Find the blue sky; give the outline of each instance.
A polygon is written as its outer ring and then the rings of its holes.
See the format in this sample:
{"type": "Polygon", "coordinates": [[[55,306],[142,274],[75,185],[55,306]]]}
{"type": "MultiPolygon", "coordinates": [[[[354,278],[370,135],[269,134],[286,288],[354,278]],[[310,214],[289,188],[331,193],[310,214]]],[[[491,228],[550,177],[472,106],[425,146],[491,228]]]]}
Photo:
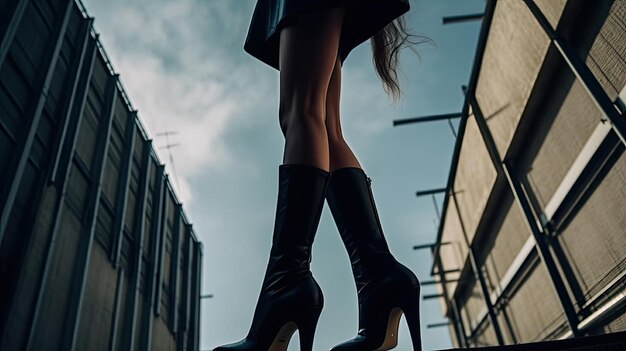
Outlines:
{"type": "MultiPolygon", "coordinates": [[[[154,143],[199,238],[204,244],[203,292],[215,296],[202,302],[201,351],[241,339],[248,331],[268,258],[276,204],[278,168],[282,161],[284,141],[278,122],[278,72],[244,52],[243,47],[255,0],[83,0],[110,58],[154,143]],[[170,156],[163,147],[168,141],[156,134],[175,130],[168,143],[181,144],[171,149],[174,166],[169,162],[170,156]]],[[[414,252],[412,245],[435,241],[437,218],[430,198],[415,198],[415,191],[446,186],[454,139],[446,121],[392,127],[393,119],[461,111],[463,99],[461,88],[469,79],[480,23],[476,22],[442,26],[441,16],[477,13],[484,9],[484,0],[411,0],[411,11],[405,15],[412,33],[430,36],[438,46],[420,45],[421,60],[408,48],[401,53],[401,86],[404,92],[404,99],[393,106],[372,66],[369,40],[354,49],[344,64],[342,72],[341,117],[344,135],[370,178],[382,225],[390,247],[397,259],[414,270],[421,280],[429,280],[431,258],[427,252],[414,252]]],[[[325,206],[313,249],[312,271],[324,291],[325,305],[316,333],[315,350],[325,350],[355,335],[357,327],[357,306],[356,293],[348,259],[327,206],[325,206]]],[[[420,304],[424,350],[450,348],[450,337],[446,328],[427,329],[426,324],[444,321],[437,301],[427,300],[420,304]]],[[[402,321],[398,351],[410,351],[408,330],[402,321]]],[[[435,293],[434,286],[424,286],[423,293],[435,293]]],[[[298,350],[295,335],[289,350],[298,350]]]]}

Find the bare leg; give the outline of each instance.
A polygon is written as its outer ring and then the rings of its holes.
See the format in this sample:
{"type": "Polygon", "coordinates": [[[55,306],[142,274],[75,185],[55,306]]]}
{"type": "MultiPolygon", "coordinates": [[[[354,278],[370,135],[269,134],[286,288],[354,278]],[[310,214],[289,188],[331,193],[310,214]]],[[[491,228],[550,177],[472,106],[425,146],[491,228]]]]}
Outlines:
{"type": "Polygon", "coordinates": [[[339,57],[337,57],[331,78],[326,99],[326,128],[329,142],[330,162],[330,172],[340,168],[349,167],[353,167],[362,168],[356,157],[342,135],[342,131],[340,121],[340,100],[341,78],[341,63],[339,57]]]}
{"type": "Polygon", "coordinates": [[[328,171],[330,167],[328,134],[325,127],[327,90],[338,52],[340,36],[345,7],[343,6],[299,15],[296,21],[281,30],[279,62],[280,72],[280,100],[279,111],[280,125],[286,140],[283,160],[283,164],[303,164],[313,166],[328,171]]]}

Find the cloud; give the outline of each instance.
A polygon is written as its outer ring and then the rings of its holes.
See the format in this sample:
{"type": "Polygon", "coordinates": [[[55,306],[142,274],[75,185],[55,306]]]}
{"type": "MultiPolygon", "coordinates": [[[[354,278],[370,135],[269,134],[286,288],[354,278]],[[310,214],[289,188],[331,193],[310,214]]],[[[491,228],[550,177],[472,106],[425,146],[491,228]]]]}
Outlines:
{"type": "MultiPolygon", "coordinates": [[[[182,201],[189,205],[193,200],[189,179],[219,166],[224,167],[234,160],[223,138],[229,127],[243,124],[242,119],[262,101],[268,99],[268,92],[274,89],[270,74],[257,76],[258,66],[237,65],[235,61],[247,59],[242,49],[246,26],[242,22],[250,4],[241,7],[241,2],[211,1],[141,1],[121,2],[117,0],[109,3],[91,1],[90,7],[100,6],[99,11],[107,11],[106,6],[117,11],[111,16],[102,16],[104,23],[96,22],[96,28],[101,27],[106,34],[101,39],[135,106],[150,135],[154,140],[154,146],[162,162],[166,164],[169,174],[174,176],[173,182],[182,201]],[[233,40],[234,35],[222,36],[214,34],[223,30],[238,31],[240,42],[233,40]],[[167,150],[161,148],[168,144],[180,144],[170,149],[175,162],[175,173],[167,150]],[[167,131],[178,132],[167,139],[156,134],[167,131]]],[[[254,125],[256,118],[244,122],[254,125]]]]}

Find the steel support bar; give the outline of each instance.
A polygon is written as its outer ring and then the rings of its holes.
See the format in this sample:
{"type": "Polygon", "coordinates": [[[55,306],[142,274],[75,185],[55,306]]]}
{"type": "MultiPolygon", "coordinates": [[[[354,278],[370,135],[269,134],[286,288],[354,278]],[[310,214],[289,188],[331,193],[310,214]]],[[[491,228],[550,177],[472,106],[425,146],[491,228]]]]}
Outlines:
{"type": "Polygon", "coordinates": [[[155,303],[154,307],[155,315],[159,316],[161,312],[161,303],[160,303],[162,292],[163,267],[165,251],[166,251],[167,235],[168,227],[167,220],[169,208],[168,179],[167,173],[164,177],[163,191],[162,217],[159,217],[161,231],[158,234],[158,241],[159,243],[157,251],[156,268],[156,275],[155,279],[156,287],[154,298],[155,303]]]}
{"type": "Polygon", "coordinates": [[[55,203],[55,212],[50,234],[48,239],[42,272],[39,281],[36,303],[31,323],[26,349],[30,350],[32,344],[35,340],[36,327],[40,318],[44,294],[47,290],[47,286],[51,283],[48,278],[51,269],[53,252],[56,248],[57,238],[59,234],[63,212],[65,199],[67,198],[68,179],[72,166],[72,162],[75,152],[77,137],[81,122],[89,85],[91,79],[95,57],[97,52],[96,39],[90,38],[87,45],[85,61],[81,69],[78,86],[78,91],[80,96],[75,102],[71,109],[68,136],[59,152],[63,153],[62,158],[64,161],[58,171],[63,170],[62,176],[59,180],[59,195],[55,203]]]}
{"type": "Polygon", "coordinates": [[[170,264],[170,301],[169,300],[170,308],[170,315],[174,317],[170,319],[171,328],[174,333],[178,333],[178,323],[179,311],[176,305],[177,293],[178,287],[179,271],[178,266],[180,263],[180,248],[181,242],[180,238],[184,234],[180,231],[182,219],[182,205],[178,202],[175,206],[175,212],[174,229],[172,235],[172,250],[170,264]]]}
{"type": "Polygon", "coordinates": [[[578,319],[565,285],[561,277],[557,266],[552,257],[548,246],[546,243],[542,230],[536,226],[537,221],[531,206],[526,195],[526,190],[521,182],[517,179],[510,166],[505,161],[503,168],[506,178],[513,193],[515,199],[523,215],[526,225],[531,232],[535,240],[540,258],[548,272],[552,284],[566,317],[567,322],[574,336],[581,336],[578,327],[578,319]]]}
{"type": "MultiPolygon", "coordinates": [[[[444,268],[440,260],[437,264],[439,275],[439,279],[438,283],[441,283],[441,286],[446,304],[447,308],[446,316],[450,319],[450,313],[452,316],[452,320],[455,333],[457,340],[458,345],[465,346],[465,337],[462,322],[459,317],[457,312],[456,306],[454,302],[454,296],[451,300],[447,297],[451,295],[448,293],[447,282],[457,281],[459,280],[452,280],[448,281],[444,273],[443,274],[444,268]]],[[[431,246],[431,253],[434,253],[436,248],[431,246]]],[[[427,285],[427,282],[424,282],[423,285],[427,285]]]]}
{"type": "Polygon", "coordinates": [[[443,294],[427,294],[423,295],[423,297],[424,300],[439,298],[445,298],[447,297],[443,294]]]}
{"type": "Polygon", "coordinates": [[[447,190],[447,188],[435,188],[437,189],[433,189],[422,191],[418,191],[416,192],[416,196],[419,197],[424,196],[437,194],[441,193],[445,193],[447,190]]]}
{"type": "Polygon", "coordinates": [[[38,96],[33,99],[35,103],[29,104],[28,115],[24,117],[24,122],[28,124],[25,132],[17,136],[17,144],[9,160],[5,173],[6,175],[0,188],[0,207],[3,211],[0,215],[0,245],[2,242],[4,235],[23,176],[39,126],[47,99],[49,88],[53,77],[64,39],[71,12],[73,1],[68,1],[62,17],[57,20],[51,35],[56,41],[52,42],[47,45],[44,61],[46,66],[38,77],[42,76],[35,85],[38,96]]]}
{"type": "Polygon", "coordinates": [[[88,17],[83,23],[77,49],[78,54],[76,60],[72,60],[72,66],[69,80],[72,82],[70,90],[69,97],[65,99],[60,119],[61,119],[60,126],[56,141],[52,153],[53,160],[48,184],[59,184],[58,176],[60,165],[62,159],[68,160],[72,155],[65,155],[63,151],[68,135],[73,136],[76,131],[76,122],[71,118],[76,99],[80,99],[81,93],[84,93],[83,87],[80,83],[81,73],[85,64],[92,65],[94,54],[87,58],[85,58],[95,50],[95,43],[93,51],[88,52],[87,48],[94,19],[88,17]]]}
{"type": "Polygon", "coordinates": [[[551,41],[553,45],[557,48],[563,58],[595,104],[609,122],[622,143],[626,144],[626,118],[620,114],[618,109],[611,100],[606,93],[599,82],[585,63],[568,44],[552,27],[547,19],[533,0],[524,0],[527,6],[551,41]]]}
{"type": "Polygon", "coordinates": [[[434,121],[454,119],[462,117],[462,112],[456,113],[442,114],[438,115],[424,116],[411,118],[396,120],[393,121],[393,126],[408,124],[434,121]]]}
{"type": "Polygon", "coordinates": [[[449,303],[452,308],[453,314],[454,312],[455,319],[458,324],[457,329],[457,339],[461,347],[468,347],[470,346],[468,342],[468,337],[465,333],[464,323],[459,311],[456,300],[453,296],[449,301],[449,303]]]}
{"type": "Polygon", "coordinates": [[[451,243],[449,242],[444,242],[438,245],[436,244],[438,243],[427,244],[417,245],[413,246],[413,250],[430,249],[434,247],[439,246],[449,245],[451,243]]]}
{"type": "MultiPolygon", "coordinates": [[[[135,216],[133,227],[135,242],[134,264],[131,276],[131,282],[132,286],[131,293],[131,300],[128,305],[125,315],[126,320],[130,322],[130,327],[124,341],[124,349],[131,350],[133,349],[136,333],[137,318],[144,319],[144,314],[140,310],[138,314],[136,306],[139,296],[139,286],[141,274],[143,254],[143,243],[145,227],[145,219],[146,207],[150,171],[150,157],[151,141],[142,141],[144,145],[141,164],[140,178],[138,186],[139,193],[137,197],[135,216]]],[[[135,121],[136,116],[133,112],[129,118],[133,121],[128,123],[131,127],[131,131],[135,136],[136,132],[135,121]]],[[[144,292],[144,298],[149,297],[144,292]]],[[[130,139],[134,142],[134,137],[130,139]]]]}
{"type": "Polygon", "coordinates": [[[192,286],[191,282],[192,276],[192,271],[191,269],[193,253],[193,239],[191,235],[192,229],[190,224],[185,224],[185,238],[182,250],[185,252],[184,258],[183,277],[183,283],[182,287],[183,299],[182,303],[183,307],[182,325],[180,327],[179,332],[185,337],[180,338],[179,349],[183,350],[187,344],[189,336],[189,332],[191,311],[191,302],[192,296],[195,297],[192,293],[192,286]]]}
{"type": "Polygon", "coordinates": [[[119,267],[122,245],[124,238],[124,229],[130,180],[133,163],[133,155],[136,135],[135,130],[136,111],[130,113],[126,122],[124,140],[126,144],[122,155],[121,166],[119,174],[121,178],[117,184],[116,195],[116,202],[115,206],[116,212],[113,228],[113,242],[110,259],[115,267],[119,267]]]}
{"type": "Polygon", "coordinates": [[[155,168],[155,183],[152,198],[151,232],[147,234],[151,236],[151,244],[149,256],[150,262],[148,271],[146,274],[146,284],[145,297],[149,303],[145,303],[143,313],[146,320],[142,333],[144,335],[140,351],[151,351],[153,314],[156,309],[155,305],[157,302],[155,299],[157,269],[156,265],[160,234],[162,231],[162,220],[161,220],[165,189],[164,178],[164,165],[160,165],[155,168]]]}
{"type": "Polygon", "coordinates": [[[478,13],[476,14],[463,15],[453,16],[447,16],[442,18],[442,24],[450,24],[463,22],[474,21],[482,20],[483,16],[484,18],[484,13],[478,13]]]}
{"type": "Polygon", "coordinates": [[[123,266],[117,270],[117,274],[115,294],[114,302],[113,306],[111,323],[110,325],[109,344],[107,349],[110,351],[115,351],[117,348],[117,340],[120,336],[118,334],[118,326],[120,322],[120,316],[124,314],[120,312],[120,305],[124,288],[124,280],[123,278],[125,273],[123,266]]]}
{"type": "Polygon", "coordinates": [[[1,68],[8,53],[26,8],[30,0],[15,0],[8,4],[4,14],[0,14],[0,68],[1,68]]]}
{"type": "Polygon", "coordinates": [[[201,294],[202,284],[202,247],[201,243],[197,242],[194,245],[194,277],[195,275],[194,284],[194,290],[192,294],[194,302],[193,304],[195,308],[192,308],[193,313],[194,327],[192,333],[193,334],[189,340],[189,350],[198,350],[200,341],[200,314],[201,306],[199,302],[199,298],[201,294]]]}
{"type": "Polygon", "coordinates": [[[63,341],[64,349],[73,351],[76,346],[76,338],[80,320],[82,306],[84,299],[84,291],[88,276],[88,270],[102,191],[102,182],[110,140],[113,116],[117,97],[116,90],[116,84],[119,77],[116,75],[109,77],[106,88],[101,120],[98,130],[99,134],[94,155],[95,165],[91,172],[90,194],[87,203],[86,217],[87,221],[80,239],[75,265],[70,298],[73,303],[69,304],[63,341]]]}
{"type": "Polygon", "coordinates": [[[451,188],[451,195],[458,217],[464,239],[468,249],[468,257],[474,276],[474,277],[479,284],[484,301],[487,308],[490,321],[495,333],[498,345],[504,345],[504,340],[494,307],[491,301],[490,296],[481,268],[476,259],[474,254],[474,250],[468,237],[463,218],[461,216],[461,212],[455,192],[451,188]]]}
{"type": "Polygon", "coordinates": [[[458,279],[449,279],[451,280],[446,279],[445,282],[440,280],[435,280],[423,281],[419,284],[424,285],[431,285],[442,284],[453,282],[457,282],[460,280],[458,279]]]}
{"type": "Polygon", "coordinates": [[[427,324],[427,328],[431,328],[444,327],[448,327],[453,324],[450,322],[442,322],[440,323],[433,323],[427,324]]]}

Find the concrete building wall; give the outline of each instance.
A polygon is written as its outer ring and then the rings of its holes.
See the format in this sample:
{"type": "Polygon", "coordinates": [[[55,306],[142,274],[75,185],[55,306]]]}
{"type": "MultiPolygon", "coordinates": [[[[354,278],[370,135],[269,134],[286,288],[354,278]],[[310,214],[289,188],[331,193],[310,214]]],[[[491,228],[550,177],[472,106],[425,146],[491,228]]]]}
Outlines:
{"type": "Polygon", "coordinates": [[[448,295],[441,304],[444,313],[451,321],[451,334],[459,346],[510,344],[626,330],[626,299],[623,291],[626,280],[626,163],[624,130],[618,122],[613,128],[611,121],[624,120],[626,89],[626,1],[550,1],[497,0],[487,2],[486,27],[481,35],[485,40],[478,49],[480,61],[475,63],[476,76],[468,87],[467,108],[458,143],[440,231],[438,255],[443,271],[460,270],[445,277],[454,281],[446,284],[448,295]],[[463,228],[469,244],[464,241],[463,228]]]}
{"type": "Polygon", "coordinates": [[[200,281],[202,250],[145,132],[92,28],[92,20],[79,2],[64,0],[33,1],[17,0],[0,0],[0,185],[1,222],[0,234],[0,350],[157,350],[198,350],[200,281]]]}

